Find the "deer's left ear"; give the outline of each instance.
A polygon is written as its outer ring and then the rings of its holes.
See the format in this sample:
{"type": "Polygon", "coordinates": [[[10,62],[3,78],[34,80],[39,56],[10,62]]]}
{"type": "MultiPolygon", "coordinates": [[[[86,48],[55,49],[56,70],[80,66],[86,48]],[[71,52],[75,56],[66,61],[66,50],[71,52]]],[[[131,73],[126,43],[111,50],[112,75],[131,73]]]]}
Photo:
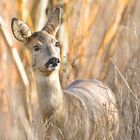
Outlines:
{"type": "Polygon", "coordinates": [[[18,40],[22,42],[25,42],[28,37],[31,36],[32,32],[31,34],[31,30],[29,26],[24,22],[16,18],[13,18],[12,20],[11,27],[14,37],[18,40]]]}
{"type": "Polygon", "coordinates": [[[62,21],[62,9],[60,7],[56,7],[55,9],[50,16],[47,22],[43,28],[42,30],[44,30],[48,32],[50,34],[54,36],[55,36],[57,32],[62,21]]]}

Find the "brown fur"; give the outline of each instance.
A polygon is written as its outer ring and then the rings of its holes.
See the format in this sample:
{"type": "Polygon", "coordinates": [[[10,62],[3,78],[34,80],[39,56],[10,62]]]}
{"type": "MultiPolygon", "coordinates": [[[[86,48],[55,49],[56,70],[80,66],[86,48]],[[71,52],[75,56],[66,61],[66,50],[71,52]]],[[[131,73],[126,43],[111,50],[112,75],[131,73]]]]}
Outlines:
{"type": "MultiPolygon", "coordinates": [[[[60,8],[56,8],[56,9],[50,17],[48,21],[42,30],[38,32],[34,33],[29,37],[25,38],[27,35],[20,34],[21,28],[20,23],[22,23],[22,27],[24,27],[24,22],[18,21],[17,19],[12,21],[13,25],[17,28],[12,27],[15,36],[18,40],[23,41],[29,50],[31,57],[33,70],[36,80],[37,91],[39,104],[39,108],[40,114],[35,121],[36,125],[36,134],[39,139],[50,140],[80,140],[113,139],[117,139],[117,135],[119,123],[118,114],[115,97],[109,88],[102,83],[96,80],[80,80],[74,82],[64,90],[62,90],[59,78],[59,65],[52,70],[50,66],[50,69],[45,67],[46,62],[48,62],[51,58],[55,57],[60,59],[60,49],[54,46],[57,41],[54,36],[57,31],[61,21],[61,15],[60,8]],[[39,51],[34,50],[36,46],[39,47],[39,51]]],[[[26,33],[31,32],[26,24],[26,33]]]]}

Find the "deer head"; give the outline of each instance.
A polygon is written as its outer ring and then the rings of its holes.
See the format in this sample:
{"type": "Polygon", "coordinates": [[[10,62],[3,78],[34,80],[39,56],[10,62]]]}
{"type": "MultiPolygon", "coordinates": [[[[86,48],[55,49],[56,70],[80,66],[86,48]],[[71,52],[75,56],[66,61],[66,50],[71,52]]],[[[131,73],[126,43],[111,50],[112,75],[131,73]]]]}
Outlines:
{"type": "Polygon", "coordinates": [[[48,20],[42,30],[37,32],[32,33],[30,27],[24,22],[16,18],[14,18],[13,17],[11,26],[14,37],[18,40],[24,43],[24,44],[28,49],[30,53],[31,57],[31,63],[33,70],[35,73],[39,73],[45,75],[49,75],[55,71],[58,71],[60,66],[60,44],[55,38],[55,36],[59,28],[61,21],[61,8],[59,7],[57,7],[52,13],[48,19],[48,20]]]}

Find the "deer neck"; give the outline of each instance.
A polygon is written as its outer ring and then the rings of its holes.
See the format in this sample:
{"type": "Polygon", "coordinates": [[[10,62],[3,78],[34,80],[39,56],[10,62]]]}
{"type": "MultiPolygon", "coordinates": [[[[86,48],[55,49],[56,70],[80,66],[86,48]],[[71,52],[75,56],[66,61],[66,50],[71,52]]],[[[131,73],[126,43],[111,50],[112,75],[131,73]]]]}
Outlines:
{"type": "Polygon", "coordinates": [[[64,102],[62,89],[60,83],[59,76],[58,72],[54,72],[54,73],[48,76],[46,76],[39,74],[36,75],[36,82],[39,105],[43,121],[46,121],[44,120],[48,119],[53,116],[54,118],[54,116],[59,118],[62,112],[64,102]]]}

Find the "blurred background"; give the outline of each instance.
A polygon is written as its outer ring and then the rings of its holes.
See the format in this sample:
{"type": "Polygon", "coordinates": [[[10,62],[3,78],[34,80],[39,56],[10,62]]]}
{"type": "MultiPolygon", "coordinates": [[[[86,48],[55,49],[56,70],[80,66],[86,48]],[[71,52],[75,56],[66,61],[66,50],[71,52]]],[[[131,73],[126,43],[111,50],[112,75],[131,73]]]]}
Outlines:
{"type": "Polygon", "coordinates": [[[90,79],[95,78],[100,80],[107,84],[114,92],[117,100],[117,106],[119,110],[120,125],[119,140],[140,140],[140,60],[140,1],[138,0],[1,0],[0,3],[0,140],[24,140],[26,139],[31,140],[36,138],[31,128],[31,124],[35,114],[37,106],[37,99],[35,87],[35,81],[30,66],[30,60],[28,50],[20,43],[14,39],[11,29],[11,21],[12,17],[17,17],[29,24],[33,32],[41,29],[45,23],[49,14],[57,4],[63,7],[63,22],[57,36],[62,45],[61,55],[62,61],[62,67],[60,71],[60,76],[62,87],[65,88],[68,84],[77,79],[90,79]]]}

